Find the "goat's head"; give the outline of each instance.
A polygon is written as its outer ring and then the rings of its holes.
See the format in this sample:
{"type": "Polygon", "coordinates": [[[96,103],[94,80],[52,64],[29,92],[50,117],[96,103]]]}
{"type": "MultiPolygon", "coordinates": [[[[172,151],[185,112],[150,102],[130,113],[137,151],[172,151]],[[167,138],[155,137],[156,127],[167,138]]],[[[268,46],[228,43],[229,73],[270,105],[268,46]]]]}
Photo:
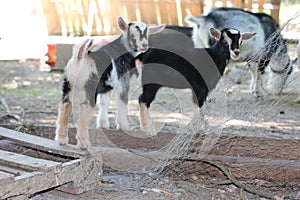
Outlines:
{"type": "Polygon", "coordinates": [[[240,33],[240,31],[236,29],[230,28],[226,28],[221,30],[223,31],[220,31],[214,28],[211,28],[210,30],[210,34],[218,41],[229,46],[230,58],[233,60],[238,60],[240,57],[240,45],[241,45],[243,40],[247,40],[251,38],[257,34],[255,33],[240,33]]]}
{"type": "Polygon", "coordinates": [[[148,50],[149,46],[149,35],[157,33],[164,29],[165,25],[161,25],[147,26],[145,23],[141,22],[132,22],[128,24],[124,21],[122,17],[118,17],[118,25],[120,29],[123,33],[128,41],[129,47],[132,50],[138,52],[144,52],[148,50]]]}

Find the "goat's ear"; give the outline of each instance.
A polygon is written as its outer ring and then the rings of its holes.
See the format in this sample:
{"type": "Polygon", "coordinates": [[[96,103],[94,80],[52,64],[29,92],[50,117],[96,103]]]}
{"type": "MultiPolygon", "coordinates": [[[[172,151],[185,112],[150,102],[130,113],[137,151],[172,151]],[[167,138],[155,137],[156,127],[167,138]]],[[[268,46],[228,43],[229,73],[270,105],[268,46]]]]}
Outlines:
{"type": "Polygon", "coordinates": [[[210,27],[210,33],[212,37],[214,37],[218,42],[220,40],[221,36],[221,32],[218,30],[212,27],[211,29],[210,27]]]}
{"type": "Polygon", "coordinates": [[[252,33],[243,33],[242,36],[242,40],[247,40],[251,38],[257,34],[256,32],[252,33]]]}
{"type": "Polygon", "coordinates": [[[150,35],[153,34],[159,33],[161,31],[165,28],[165,24],[161,24],[163,25],[151,26],[147,27],[149,28],[149,33],[150,35]]]}
{"type": "Polygon", "coordinates": [[[187,16],[186,15],[185,20],[187,23],[195,24],[199,24],[199,19],[197,17],[191,16],[187,16]]]}
{"type": "Polygon", "coordinates": [[[118,21],[118,26],[120,30],[124,32],[127,31],[128,31],[128,25],[121,16],[120,18],[119,16],[118,21]]]}

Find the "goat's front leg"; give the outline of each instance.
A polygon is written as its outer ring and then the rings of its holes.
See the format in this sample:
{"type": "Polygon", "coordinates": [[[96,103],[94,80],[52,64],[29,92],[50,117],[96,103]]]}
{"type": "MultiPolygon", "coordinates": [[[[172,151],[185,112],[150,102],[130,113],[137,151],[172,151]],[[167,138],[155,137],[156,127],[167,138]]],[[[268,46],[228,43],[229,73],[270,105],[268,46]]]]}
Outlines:
{"type": "Polygon", "coordinates": [[[55,139],[60,145],[64,145],[68,143],[68,123],[72,109],[72,104],[70,101],[66,101],[59,104],[58,117],[57,121],[57,125],[55,139]]]}
{"type": "Polygon", "coordinates": [[[110,102],[110,100],[109,93],[105,93],[101,94],[98,94],[99,110],[97,120],[97,128],[109,128],[110,125],[108,115],[108,110],[110,102]]]}
{"type": "Polygon", "coordinates": [[[129,130],[130,128],[128,120],[128,106],[127,108],[128,100],[129,82],[128,80],[128,86],[127,83],[124,83],[124,84],[120,81],[115,91],[115,96],[117,108],[116,119],[117,129],[125,130],[129,130]]]}
{"type": "Polygon", "coordinates": [[[154,99],[158,90],[161,86],[162,85],[154,84],[145,84],[147,85],[143,85],[143,91],[139,98],[140,114],[140,123],[142,128],[146,131],[147,135],[152,136],[158,135],[157,134],[157,132],[153,124],[152,124],[149,112],[149,108],[151,103],[154,99]]]}
{"type": "Polygon", "coordinates": [[[82,149],[87,149],[91,146],[90,144],[88,128],[89,128],[89,123],[92,117],[93,106],[92,106],[88,103],[84,102],[86,103],[81,103],[79,107],[79,114],[77,124],[77,137],[76,135],[77,142],[77,146],[82,149]]]}
{"type": "Polygon", "coordinates": [[[259,88],[259,84],[261,84],[260,73],[257,68],[257,65],[255,63],[252,63],[248,64],[251,74],[251,78],[250,89],[252,93],[255,97],[259,97],[260,95],[259,88]]]}
{"type": "Polygon", "coordinates": [[[147,107],[146,103],[140,102],[139,107],[140,105],[140,123],[142,128],[146,131],[147,135],[152,136],[158,135],[157,134],[157,132],[153,124],[152,124],[149,112],[149,108],[147,107]]]}

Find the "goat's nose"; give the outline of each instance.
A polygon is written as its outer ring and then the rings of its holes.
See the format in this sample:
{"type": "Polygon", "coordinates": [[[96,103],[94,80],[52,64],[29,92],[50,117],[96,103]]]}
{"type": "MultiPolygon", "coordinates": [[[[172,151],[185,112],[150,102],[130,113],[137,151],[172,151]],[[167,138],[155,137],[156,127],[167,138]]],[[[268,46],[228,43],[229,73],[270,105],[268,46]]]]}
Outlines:
{"type": "Polygon", "coordinates": [[[148,44],[144,44],[146,43],[142,44],[143,49],[144,48],[147,48],[148,46],[148,44]]]}
{"type": "Polygon", "coordinates": [[[235,55],[238,56],[239,56],[240,52],[241,51],[234,51],[235,55]]]}

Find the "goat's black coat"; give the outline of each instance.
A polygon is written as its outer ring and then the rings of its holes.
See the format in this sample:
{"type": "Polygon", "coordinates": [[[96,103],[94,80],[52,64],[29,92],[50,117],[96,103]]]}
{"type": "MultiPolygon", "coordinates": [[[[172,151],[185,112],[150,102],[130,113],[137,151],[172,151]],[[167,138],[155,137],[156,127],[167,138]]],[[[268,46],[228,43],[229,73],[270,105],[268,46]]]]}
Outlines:
{"type": "Polygon", "coordinates": [[[191,88],[193,93],[193,100],[200,108],[205,101],[208,94],[216,85],[222,75],[230,57],[228,44],[221,38],[220,42],[216,42],[212,47],[204,49],[196,48],[183,50],[181,49],[177,50],[173,49],[169,51],[161,49],[151,48],[146,52],[137,57],[144,65],[142,76],[143,91],[139,98],[139,102],[147,103],[146,104],[148,108],[155,97],[155,96],[159,88],[164,87],[177,88],[181,89],[186,88],[191,88]]]}
{"type": "Polygon", "coordinates": [[[68,95],[71,90],[71,86],[69,81],[68,81],[66,77],[65,77],[63,82],[62,91],[63,93],[62,98],[62,102],[66,102],[69,101],[69,97],[68,95]]]}
{"type": "Polygon", "coordinates": [[[183,34],[189,37],[192,37],[193,28],[191,27],[183,26],[171,25],[167,25],[165,28],[165,30],[169,30],[167,29],[182,33],[183,34]]]}

